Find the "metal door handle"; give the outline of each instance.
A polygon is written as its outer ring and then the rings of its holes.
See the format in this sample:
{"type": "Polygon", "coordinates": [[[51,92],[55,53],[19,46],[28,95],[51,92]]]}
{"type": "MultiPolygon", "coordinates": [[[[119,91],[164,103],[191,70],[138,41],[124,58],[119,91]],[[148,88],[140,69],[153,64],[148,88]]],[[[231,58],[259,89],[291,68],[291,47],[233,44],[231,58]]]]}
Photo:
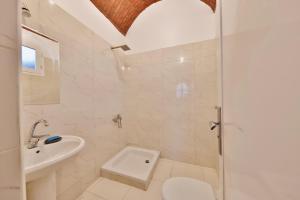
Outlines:
{"type": "Polygon", "coordinates": [[[214,130],[217,126],[220,126],[220,122],[209,121],[211,122],[209,122],[210,126],[210,130],[214,130]]]}
{"type": "Polygon", "coordinates": [[[218,120],[217,122],[213,121],[211,121],[209,122],[210,130],[213,131],[217,126],[218,128],[218,136],[219,150],[219,154],[222,155],[222,127],[221,125],[222,121],[221,123],[222,117],[222,112],[221,114],[222,110],[221,107],[217,107],[217,106],[215,107],[217,111],[218,120]]]}

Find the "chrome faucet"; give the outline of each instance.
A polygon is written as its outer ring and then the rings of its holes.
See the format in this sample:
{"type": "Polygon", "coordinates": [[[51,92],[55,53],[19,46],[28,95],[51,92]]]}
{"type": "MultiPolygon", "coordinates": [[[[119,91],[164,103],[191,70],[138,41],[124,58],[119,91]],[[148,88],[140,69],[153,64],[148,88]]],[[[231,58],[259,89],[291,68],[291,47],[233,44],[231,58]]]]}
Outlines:
{"type": "Polygon", "coordinates": [[[117,114],[112,120],[116,125],[117,123],[118,128],[122,128],[122,118],[120,114],[117,114]]]}
{"type": "Polygon", "coordinates": [[[35,130],[37,126],[41,123],[43,123],[45,127],[48,127],[49,125],[47,121],[43,119],[40,120],[35,122],[32,127],[31,129],[31,133],[29,141],[27,148],[29,149],[36,148],[40,139],[43,137],[48,136],[48,134],[40,135],[35,135],[35,130]]]}

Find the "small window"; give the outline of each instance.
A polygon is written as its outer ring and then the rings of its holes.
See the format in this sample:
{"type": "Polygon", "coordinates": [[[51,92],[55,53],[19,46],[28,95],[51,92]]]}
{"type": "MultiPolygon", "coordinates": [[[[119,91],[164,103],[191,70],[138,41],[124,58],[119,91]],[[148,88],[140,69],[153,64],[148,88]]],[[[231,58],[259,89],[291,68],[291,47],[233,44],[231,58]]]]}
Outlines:
{"type": "Polygon", "coordinates": [[[182,82],[183,83],[179,83],[176,87],[176,97],[179,98],[183,98],[187,96],[189,92],[189,87],[186,83],[182,82]]]}
{"type": "Polygon", "coordinates": [[[32,72],[36,72],[37,68],[37,59],[36,50],[25,46],[22,46],[22,65],[23,71],[32,72]]]}

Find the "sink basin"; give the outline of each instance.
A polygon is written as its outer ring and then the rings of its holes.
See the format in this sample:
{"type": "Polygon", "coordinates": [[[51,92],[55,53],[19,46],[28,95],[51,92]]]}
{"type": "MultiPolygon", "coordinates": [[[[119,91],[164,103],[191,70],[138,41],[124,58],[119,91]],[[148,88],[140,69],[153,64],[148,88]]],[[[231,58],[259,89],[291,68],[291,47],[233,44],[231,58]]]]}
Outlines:
{"type": "Polygon", "coordinates": [[[84,146],[86,142],[82,138],[74,136],[62,136],[62,140],[56,143],[45,145],[42,140],[38,146],[38,147],[31,149],[25,149],[24,154],[24,165],[26,177],[29,175],[47,168],[50,168],[63,161],[77,154],[84,146]]]}
{"type": "Polygon", "coordinates": [[[26,194],[28,200],[56,200],[57,193],[56,188],[56,170],[58,165],[68,161],[66,160],[76,155],[85,146],[85,142],[82,138],[74,136],[62,136],[62,140],[56,143],[44,145],[44,141],[40,141],[37,148],[29,149],[25,148],[23,155],[24,161],[24,171],[26,176],[27,190],[26,194]]]}

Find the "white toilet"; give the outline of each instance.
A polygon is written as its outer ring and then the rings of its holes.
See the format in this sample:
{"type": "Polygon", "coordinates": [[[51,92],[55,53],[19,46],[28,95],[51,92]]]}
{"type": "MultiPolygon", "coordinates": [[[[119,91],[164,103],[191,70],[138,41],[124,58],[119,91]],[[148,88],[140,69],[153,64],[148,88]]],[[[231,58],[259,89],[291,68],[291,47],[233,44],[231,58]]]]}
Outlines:
{"type": "Polygon", "coordinates": [[[163,185],[162,192],[163,200],[216,200],[212,187],[207,183],[197,180],[191,178],[181,177],[174,177],[176,178],[171,178],[166,181],[163,185]]]}

